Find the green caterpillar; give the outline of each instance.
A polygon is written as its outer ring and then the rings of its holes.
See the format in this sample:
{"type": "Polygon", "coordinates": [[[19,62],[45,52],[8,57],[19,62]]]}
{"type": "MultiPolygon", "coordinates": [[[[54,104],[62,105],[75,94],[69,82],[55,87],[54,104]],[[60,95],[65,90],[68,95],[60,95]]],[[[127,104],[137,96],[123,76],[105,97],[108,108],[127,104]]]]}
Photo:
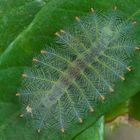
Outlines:
{"type": "Polygon", "coordinates": [[[124,75],[127,71],[131,71],[131,68],[129,66],[129,59],[133,53],[133,51],[136,45],[132,39],[131,41],[131,33],[133,26],[128,20],[123,20],[120,16],[117,11],[112,11],[111,14],[107,14],[105,15],[99,12],[95,12],[93,8],[91,8],[91,13],[82,18],[76,17],[76,22],[64,31],[63,29],[56,33],[57,36],[55,45],[55,49],[51,49],[54,47],[47,47],[46,50],[41,50],[41,54],[37,58],[33,58],[34,63],[32,68],[25,71],[25,72],[22,76],[24,77],[23,84],[23,88],[15,95],[20,96],[23,106],[23,114],[20,116],[31,117],[36,126],[39,133],[42,128],[47,127],[58,128],[63,134],[65,130],[70,125],[72,121],[82,123],[84,116],[88,114],[88,111],[93,112],[99,108],[94,108],[95,104],[105,100],[106,97],[109,92],[112,93],[114,90],[114,82],[119,79],[123,81],[125,80],[124,75]]]}

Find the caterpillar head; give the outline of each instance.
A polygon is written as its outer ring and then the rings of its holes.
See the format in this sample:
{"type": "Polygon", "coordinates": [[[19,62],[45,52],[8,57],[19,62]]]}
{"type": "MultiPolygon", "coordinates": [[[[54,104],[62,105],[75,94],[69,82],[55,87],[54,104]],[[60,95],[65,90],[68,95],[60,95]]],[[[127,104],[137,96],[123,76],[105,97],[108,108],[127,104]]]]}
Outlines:
{"type": "Polygon", "coordinates": [[[131,39],[130,32],[133,25],[129,21],[121,19],[118,13],[116,12],[104,15],[100,13],[95,12],[92,7],[91,13],[82,18],[76,17],[76,22],[65,30],[61,29],[59,32],[55,33],[56,37],[55,50],[48,46],[45,50],[41,50],[41,54],[37,57],[32,59],[34,63],[32,68],[27,70],[22,74],[23,78],[23,87],[16,95],[21,97],[22,102],[23,106],[23,113],[20,117],[30,117],[33,122],[36,126],[39,133],[42,128],[47,127],[52,127],[61,130],[62,133],[64,133],[65,129],[70,125],[72,121],[82,123],[85,116],[89,112],[91,113],[98,109],[93,107],[98,103],[102,102],[106,99],[108,94],[114,92],[114,83],[116,80],[120,80],[124,81],[125,79],[124,75],[127,71],[131,71],[131,68],[129,66],[129,59],[134,49],[135,45],[131,39]]]}

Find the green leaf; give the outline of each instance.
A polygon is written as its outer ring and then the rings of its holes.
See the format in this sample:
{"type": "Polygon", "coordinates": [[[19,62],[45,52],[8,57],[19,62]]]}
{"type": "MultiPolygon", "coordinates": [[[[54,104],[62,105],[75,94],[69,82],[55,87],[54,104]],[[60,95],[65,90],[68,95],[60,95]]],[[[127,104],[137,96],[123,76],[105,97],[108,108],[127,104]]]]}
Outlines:
{"type": "MultiPolygon", "coordinates": [[[[8,45],[12,44],[12,42],[22,31],[26,29],[27,26],[31,23],[33,19],[40,10],[45,4],[45,2],[43,1],[31,1],[18,0],[20,1],[9,2],[1,1],[2,4],[3,2],[3,8],[1,5],[0,10],[3,11],[3,15],[0,18],[0,42],[0,55],[8,46],[8,45]],[[14,7],[13,3],[15,3],[16,6],[14,7]],[[6,8],[7,10],[4,9],[6,8]]],[[[0,71],[0,94],[0,100],[5,101],[13,100],[13,102],[17,101],[17,99],[10,93],[13,93],[13,89],[14,91],[19,87],[20,79],[20,75],[23,70],[23,68],[17,67],[13,68],[9,68],[9,65],[8,68],[0,71]]]]}
{"type": "Polygon", "coordinates": [[[104,140],[104,117],[102,117],[97,121],[96,122],[96,123],[87,129],[82,133],[80,134],[75,138],[73,139],[76,140],[104,140]]]}
{"type": "Polygon", "coordinates": [[[11,9],[0,18],[0,53],[2,53],[12,42],[18,35],[19,34],[31,23],[34,17],[38,11],[42,8],[45,3],[46,2],[42,2],[34,1],[33,2],[29,2],[22,5],[18,7],[13,8],[11,9]]]}
{"type": "Polygon", "coordinates": [[[124,114],[129,112],[129,103],[130,102],[126,101],[124,102],[120,104],[119,104],[113,108],[105,114],[105,121],[108,121],[106,122],[111,121],[120,115],[124,114]]]}
{"type": "MultiPolygon", "coordinates": [[[[89,114],[84,120],[84,123],[81,125],[77,124],[73,124],[63,135],[53,130],[48,131],[44,130],[41,134],[37,134],[36,131],[26,124],[24,120],[23,120],[18,117],[19,112],[19,105],[16,101],[15,93],[19,87],[21,79],[20,78],[24,66],[30,66],[32,57],[44,47],[46,43],[48,44],[53,41],[54,37],[54,33],[61,28],[66,27],[74,21],[74,16],[81,16],[87,13],[91,7],[95,7],[95,9],[100,10],[106,11],[111,8],[116,4],[120,10],[128,17],[132,19],[140,21],[140,8],[139,10],[140,5],[139,0],[135,0],[133,1],[129,0],[125,1],[119,0],[115,2],[114,0],[110,0],[107,2],[104,0],[99,1],[97,0],[89,0],[91,1],[83,0],[70,0],[72,1],[64,0],[51,0],[41,11],[37,13],[34,19],[28,26],[24,31],[17,35],[17,36],[10,44],[1,56],[0,59],[0,97],[3,102],[1,108],[5,108],[5,109],[0,112],[5,117],[0,119],[1,120],[0,129],[1,139],[4,140],[10,139],[13,140],[17,139],[24,140],[28,140],[32,139],[37,140],[37,139],[42,140],[46,139],[49,140],[59,140],[61,139],[70,140],[82,132],[83,132],[92,125],[105,113],[112,109],[112,108],[125,101],[140,90],[139,82],[140,84],[140,77],[139,73],[140,65],[140,56],[139,52],[136,52],[133,57],[132,66],[134,69],[132,72],[125,75],[126,81],[123,82],[119,81],[116,83],[115,92],[103,103],[98,104],[95,108],[99,108],[93,114],[89,114]],[[8,106],[6,110],[5,105],[5,104],[9,103],[9,107],[8,106]],[[9,108],[12,109],[13,112],[9,113],[9,108]],[[11,103],[14,106],[10,106],[11,103]]],[[[140,28],[136,26],[137,31],[134,36],[139,41],[139,36],[140,28]]]]}
{"type": "Polygon", "coordinates": [[[129,109],[129,115],[134,118],[138,120],[140,120],[140,93],[137,93],[137,94],[133,96],[130,100],[129,109]]]}
{"type": "Polygon", "coordinates": [[[25,3],[33,1],[34,0],[8,0],[10,1],[6,0],[1,0],[0,3],[0,18],[11,10],[15,8],[19,7],[25,4],[25,3]]]}

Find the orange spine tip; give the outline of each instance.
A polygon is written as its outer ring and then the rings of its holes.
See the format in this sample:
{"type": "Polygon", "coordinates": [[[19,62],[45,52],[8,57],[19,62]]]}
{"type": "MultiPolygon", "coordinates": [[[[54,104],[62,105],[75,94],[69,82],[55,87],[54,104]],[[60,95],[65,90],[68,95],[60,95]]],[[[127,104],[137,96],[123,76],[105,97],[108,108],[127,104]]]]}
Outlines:
{"type": "Polygon", "coordinates": [[[62,29],[60,29],[61,34],[62,33],[64,33],[66,32],[62,29]]]}
{"type": "Polygon", "coordinates": [[[131,68],[129,67],[125,68],[129,71],[131,71],[131,68]]]}
{"type": "Polygon", "coordinates": [[[16,96],[20,96],[21,94],[20,93],[16,93],[16,96]]]}
{"type": "Polygon", "coordinates": [[[122,76],[120,76],[120,79],[123,81],[126,79],[122,76]]]}
{"type": "Polygon", "coordinates": [[[27,74],[23,73],[22,76],[23,77],[27,77],[27,74]]]}
{"type": "Polygon", "coordinates": [[[105,99],[105,97],[101,95],[102,96],[100,96],[102,101],[106,100],[105,99]]]}
{"type": "Polygon", "coordinates": [[[41,129],[38,129],[37,132],[40,133],[41,131],[41,129]]]}
{"type": "Polygon", "coordinates": [[[26,110],[28,113],[32,113],[32,109],[29,105],[28,107],[27,105],[26,110]]]}
{"type": "Polygon", "coordinates": [[[135,50],[140,50],[140,48],[139,47],[135,47],[135,50]]]}
{"type": "Polygon", "coordinates": [[[117,9],[117,6],[114,6],[114,11],[118,10],[117,9]]]}
{"type": "Polygon", "coordinates": [[[22,114],[20,114],[21,119],[24,115],[22,114]]]}
{"type": "Polygon", "coordinates": [[[59,37],[60,37],[60,34],[57,32],[54,34],[59,37]]]}
{"type": "Polygon", "coordinates": [[[96,11],[92,8],[91,7],[91,12],[95,12],[96,11]]]}
{"type": "Polygon", "coordinates": [[[65,130],[64,129],[64,128],[62,128],[60,129],[63,134],[65,130]]]}
{"type": "Polygon", "coordinates": [[[47,54],[47,51],[43,50],[39,51],[42,53],[40,54],[47,54]]]}
{"type": "Polygon", "coordinates": [[[80,19],[77,15],[75,18],[79,23],[80,19]]]}
{"type": "Polygon", "coordinates": [[[38,59],[34,58],[33,59],[32,61],[34,62],[38,62],[38,59]]]}
{"type": "Polygon", "coordinates": [[[114,92],[114,89],[111,87],[109,87],[109,92],[114,92]]]}
{"type": "Polygon", "coordinates": [[[132,23],[133,25],[137,24],[137,21],[133,21],[132,23]]]}
{"type": "Polygon", "coordinates": [[[83,123],[83,122],[82,118],[79,118],[79,122],[82,123],[83,123]]]}
{"type": "Polygon", "coordinates": [[[90,105],[89,110],[91,112],[95,111],[94,110],[90,105]]]}

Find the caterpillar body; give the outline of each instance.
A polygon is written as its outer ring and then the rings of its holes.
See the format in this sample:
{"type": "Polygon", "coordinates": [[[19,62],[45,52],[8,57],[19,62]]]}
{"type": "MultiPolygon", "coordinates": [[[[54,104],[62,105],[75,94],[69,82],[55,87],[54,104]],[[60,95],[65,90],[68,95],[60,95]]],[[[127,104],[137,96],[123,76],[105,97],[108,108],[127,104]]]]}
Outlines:
{"type": "Polygon", "coordinates": [[[49,46],[47,50],[41,50],[41,54],[37,58],[33,58],[34,63],[32,68],[28,70],[22,75],[24,77],[23,84],[23,88],[16,95],[21,97],[23,106],[23,114],[20,116],[30,116],[33,121],[36,125],[38,132],[45,127],[50,127],[57,128],[63,132],[70,124],[73,121],[82,123],[85,115],[87,115],[87,111],[92,112],[98,109],[93,107],[99,102],[104,101],[108,93],[114,92],[114,82],[118,79],[125,80],[124,75],[126,71],[131,71],[129,64],[129,58],[134,50],[135,44],[131,40],[131,36],[129,36],[132,26],[132,24],[126,20],[121,19],[117,13],[118,12],[112,12],[112,14],[103,15],[96,12],[92,9],[92,13],[89,14],[82,18],[76,17],[76,21],[70,28],[65,31],[61,29],[60,32],[55,33],[57,36],[55,49],[51,49],[49,46]]]}

